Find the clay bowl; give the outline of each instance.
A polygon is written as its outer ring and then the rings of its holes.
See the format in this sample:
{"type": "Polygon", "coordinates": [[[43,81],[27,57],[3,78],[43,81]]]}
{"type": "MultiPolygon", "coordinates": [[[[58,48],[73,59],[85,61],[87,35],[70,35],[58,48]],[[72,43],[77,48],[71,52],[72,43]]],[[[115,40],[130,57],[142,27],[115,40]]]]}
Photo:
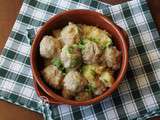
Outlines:
{"type": "MultiPolygon", "coordinates": [[[[34,87],[37,94],[41,100],[47,103],[54,104],[63,104],[61,102],[57,101],[50,96],[42,90],[42,88],[38,85],[36,81],[34,81],[34,87]]],[[[34,77],[33,76],[33,78],[34,78],[34,77]]]]}
{"type": "MultiPolygon", "coordinates": [[[[86,105],[101,101],[103,99],[111,95],[113,91],[115,91],[120,83],[122,81],[127,69],[128,61],[128,40],[125,32],[119,27],[111,21],[108,17],[104,16],[101,14],[94,11],[88,10],[83,10],[80,9],[76,10],[71,10],[60,13],[54,16],[47,21],[41,28],[36,35],[33,42],[30,55],[31,53],[30,59],[32,71],[34,78],[34,80],[45,93],[50,97],[49,99],[53,98],[53,102],[55,99],[55,103],[74,105],[86,105]],[[51,34],[52,29],[56,29],[61,28],[68,24],[69,20],[70,21],[77,24],[83,24],[96,26],[109,32],[112,36],[113,41],[117,48],[122,52],[121,67],[117,74],[116,80],[115,81],[112,86],[101,95],[89,100],[84,101],[80,102],[72,100],[67,99],[55,93],[53,89],[46,84],[42,79],[40,72],[42,70],[42,66],[40,62],[39,48],[39,44],[43,36],[46,35],[51,34]]],[[[42,91],[37,89],[37,91],[42,92],[42,91]]]]}

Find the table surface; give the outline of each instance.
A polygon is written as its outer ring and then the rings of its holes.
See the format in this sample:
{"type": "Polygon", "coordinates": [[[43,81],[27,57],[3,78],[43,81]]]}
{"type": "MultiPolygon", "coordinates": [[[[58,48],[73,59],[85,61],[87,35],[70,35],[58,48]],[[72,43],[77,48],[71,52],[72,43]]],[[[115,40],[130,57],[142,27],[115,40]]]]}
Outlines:
{"type": "MultiPolygon", "coordinates": [[[[1,7],[0,8],[0,53],[3,48],[11,30],[16,18],[23,1],[21,0],[0,0],[1,7]]],[[[22,120],[20,119],[27,120],[43,120],[43,119],[42,115],[39,114],[26,109],[15,105],[4,101],[0,101],[0,120],[22,120]],[[9,116],[8,114],[9,112],[9,116]]],[[[152,15],[154,19],[158,29],[160,32],[160,12],[157,11],[160,11],[160,1],[158,0],[148,0],[148,3],[151,10],[152,15]]],[[[126,0],[100,0],[102,1],[113,4],[122,3],[120,2],[128,1],[126,0]]],[[[160,117],[157,117],[153,119],[156,120],[160,119],[160,117]]]]}

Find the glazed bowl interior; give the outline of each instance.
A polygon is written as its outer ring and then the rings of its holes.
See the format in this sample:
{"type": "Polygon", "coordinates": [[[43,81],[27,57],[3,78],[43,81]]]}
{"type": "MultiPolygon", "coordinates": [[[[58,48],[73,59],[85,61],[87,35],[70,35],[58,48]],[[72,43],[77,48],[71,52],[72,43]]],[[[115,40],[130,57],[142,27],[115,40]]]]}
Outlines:
{"type": "Polygon", "coordinates": [[[31,62],[32,72],[34,76],[34,79],[43,90],[44,91],[50,96],[56,100],[61,102],[65,104],[76,105],[85,105],[97,102],[101,100],[110,95],[116,89],[123,78],[127,68],[128,59],[127,46],[126,38],[124,36],[122,31],[112,22],[106,17],[99,13],[93,11],[87,10],[69,10],[71,11],[66,11],[59,14],[53,17],[46,22],[41,28],[36,35],[32,45],[30,61],[31,62]],[[83,24],[95,26],[107,31],[112,37],[112,39],[116,47],[120,50],[122,54],[121,67],[117,74],[116,79],[112,86],[105,92],[101,95],[86,101],[78,102],[80,101],[70,100],[65,98],[55,93],[53,89],[46,84],[42,79],[40,72],[41,71],[43,67],[39,53],[39,45],[41,40],[44,35],[50,35],[52,30],[61,28],[68,24],[68,22],[72,22],[76,24],[83,24]]]}

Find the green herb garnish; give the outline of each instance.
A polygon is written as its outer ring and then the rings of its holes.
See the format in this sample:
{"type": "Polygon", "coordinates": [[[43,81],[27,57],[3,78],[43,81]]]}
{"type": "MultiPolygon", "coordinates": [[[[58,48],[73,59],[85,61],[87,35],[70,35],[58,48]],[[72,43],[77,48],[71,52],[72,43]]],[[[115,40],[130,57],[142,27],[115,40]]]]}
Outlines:
{"type": "Polygon", "coordinates": [[[63,72],[61,73],[65,73],[65,69],[62,62],[61,62],[60,58],[55,58],[50,62],[60,70],[63,72]]]}
{"type": "Polygon", "coordinates": [[[102,50],[103,49],[104,49],[110,46],[111,44],[112,46],[112,42],[111,38],[107,37],[109,38],[104,42],[101,43],[102,50]]]}
{"type": "Polygon", "coordinates": [[[89,93],[93,93],[95,90],[97,88],[91,85],[88,85],[85,90],[85,91],[89,93]]]}
{"type": "Polygon", "coordinates": [[[69,46],[71,47],[68,47],[68,51],[71,55],[72,54],[74,50],[72,49],[74,49],[73,46],[69,46]]]}
{"type": "Polygon", "coordinates": [[[100,39],[96,38],[90,38],[90,40],[98,44],[100,43],[100,39]]]}

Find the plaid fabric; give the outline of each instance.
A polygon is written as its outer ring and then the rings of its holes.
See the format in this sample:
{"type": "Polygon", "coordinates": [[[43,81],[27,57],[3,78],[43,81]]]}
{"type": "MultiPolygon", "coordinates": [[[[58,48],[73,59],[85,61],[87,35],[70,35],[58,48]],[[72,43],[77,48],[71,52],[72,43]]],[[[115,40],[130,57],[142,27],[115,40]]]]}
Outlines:
{"type": "MultiPolygon", "coordinates": [[[[118,5],[112,6],[99,2],[90,0],[24,0],[24,2],[21,9],[14,26],[0,57],[0,98],[13,103],[41,113],[43,112],[46,120],[55,119],[69,119],[67,120],[74,119],[110,119],[144,119],[160,115],[160,56],[159,52],[160,48],[160,38],[153,20],[146,2],[145,0],[135,0],[125,3],[118,5]],[[32,76],[29,59],[29,53],[31,48],[30,44],[31,40],[27,39],[34,36],[32,34],[28,34],[27,29],[34,28],[40,26],[52,16],[64,10],[69,9],[77,9],[75,8],[98,10],[96,9],[102,10],[104,14],[111,17],[113,21],[126,30],[129,36],[130,47],[129,50],[129,64],[127,73],[123,81],[120,85],[117,91],[116,91],[109,97],[98,103],[87,106],[76,107],[65,105],[53,105],[43,104],[36,94],[33,87],[33,83],[32,76]]],[[[31,30],[28,31],[31,33],[31,30]]]]}

